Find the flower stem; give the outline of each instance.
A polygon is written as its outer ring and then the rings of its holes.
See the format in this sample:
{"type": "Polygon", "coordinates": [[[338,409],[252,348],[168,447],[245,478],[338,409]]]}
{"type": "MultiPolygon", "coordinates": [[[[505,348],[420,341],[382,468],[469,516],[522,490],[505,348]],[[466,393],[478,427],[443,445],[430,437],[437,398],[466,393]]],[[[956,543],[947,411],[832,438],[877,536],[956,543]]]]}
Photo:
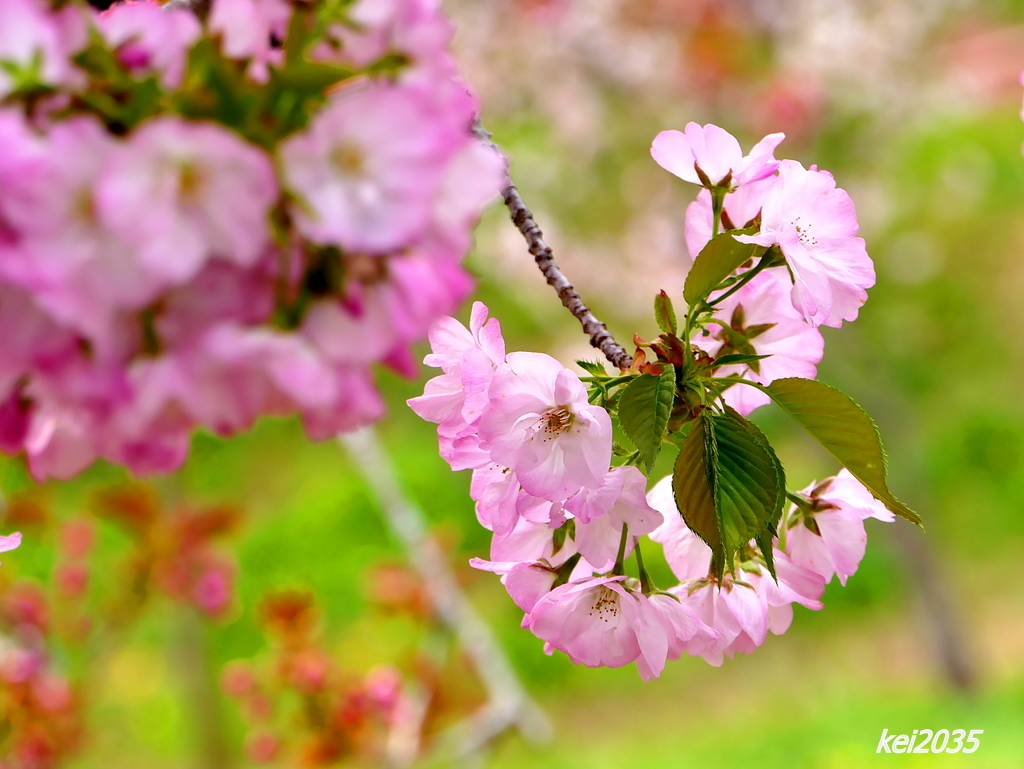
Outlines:
{"type": "Polygon", "coordinates": [[[635,546],[634,552],[636,556],[642,593],[647,596],[652,592],[657,590],[650,576],[645,567],[642,556],[639,539],[635,546]]]}
{"type": "Polygon", "coordinates": [[[754,267],[746,272],[730,289],[720,296],[713,300],[706,302],[707,306],[713,307],[735,293],[748,283],[768,265],[770,255],[766,252],[754,267]]]}
{"type": "Polygon", "coordinates": [[[614,567],[612,573],[616,576],[621,576],[625,574],[624,567],[625,554],[628,538],[628,524],[624,523],[620,540],[618,552],[614,567]]]}

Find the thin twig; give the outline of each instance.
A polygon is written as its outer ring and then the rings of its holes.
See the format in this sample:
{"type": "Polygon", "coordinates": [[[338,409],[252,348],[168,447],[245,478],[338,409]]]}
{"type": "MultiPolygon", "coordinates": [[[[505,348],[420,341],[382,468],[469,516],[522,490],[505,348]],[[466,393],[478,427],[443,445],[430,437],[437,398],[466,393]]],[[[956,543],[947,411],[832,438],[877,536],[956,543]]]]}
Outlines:
{"type": "Polygon", "coordinates": [[[478,615],[460,588],[443,552],[427,530],[424,514],[402,491],[392,465],[371,427],[343,435],[339,439],[361,471],[390,529],[402,542],[415,569],[419,572],[439,618],[455,635],[481,679],[488,694],[488,704],[460,728],[453,730],[454,757],[464,757],[484,748],[489,741],[514,725],[529,742],[544,742],[551,738],[551,727],[546,715],[529,696],[490,629],[478,615]]]}
{"type": "MultiPolygon", "coordinates": [[[[562,303],[580,322],[585,333],[589,335],[592,346],[599,349],[611,363],[621,369],[628,369],[632,362],[632,357],[615,339],[604,323],[599,320],[584,303],[579,294],[554,261],[552,250],[543,239],[543,234],[511,178],[507,176],[507,184],[501,193],[512,220],[524,237],[529,251],[547,281],[556,291],[562,303]]],[[[477,118],[473,125],[474,134],[483,142],[496,149],[492,136],[477,118]]]]}

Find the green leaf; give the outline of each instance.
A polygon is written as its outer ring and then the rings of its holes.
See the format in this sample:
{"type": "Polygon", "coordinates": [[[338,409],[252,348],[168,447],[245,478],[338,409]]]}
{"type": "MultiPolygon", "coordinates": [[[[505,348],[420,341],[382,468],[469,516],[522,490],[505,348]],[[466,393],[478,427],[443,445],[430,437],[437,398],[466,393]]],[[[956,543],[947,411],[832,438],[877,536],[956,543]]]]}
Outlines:
{"type": "Polygon", "coordinates": [[[752,227],[747,229],[722,233],[711,239],[696,258],[687,276],[684,288],[684,298],[691,307],[703,300],[726,278],[746,262],[767,249],[754,244],[744,244],[735,240],[733,234],[754,234],[758,230],[752,227]]]}
{"type": "Polygon", "coordinates": [[[719,575],[732,563],[734,555],[752,539],[770,536],[769,527],[781,508],[784,497],[784,479],[780,464],[759,430],[733,410],[729,409],[723,414],[704,413],[697,419],[678,456],[673,479],[673,488],[677,505],[687,526],[711,547],[714,554],[714,570],[719,575]]]}
{"type": "Polygon", "coordinates": [[[750,364],[771,356],[769,355],[753,355],[736,353],[734,354],[728,354],[716,359],[713,363],[712,367],[731,365],[750,364]]]}
{"type": "Polygon", "coordinates": [[[763,389],[771,398],[802,426],[879,500],[894,513],[918,525],[923,524],[920,516],[895,497],[888,489],[886,477],[886,460],[877,427],[864,410],[847,395],[836,389],[814,380],[798,378],[785,378],[776,380],[763,389]]]}
{"type": "Polygon", "coordinates": [[[677,320],[673,305],[670,298],[663,289],[654,299],[654,313],[659,329],[664,333],[673,335],[677,335],[677,320]]]}
{"type": "Polygon", "coordinates": [[[686,525],[711,548],[713,555],[713,571],[720,575],[723,569],[723,549],[717,512],[714,499],[713,484],[717,474],[717,464],[710,416],[703,415],[694,421],[691,429],[681,448],[675,464],[672,483],[676,505],[686,525]]]}
{"type": "Polygon", "coordinates": [[[605,377],[608,375],[601,363],[584,360],[577,360],[576,364],[591,375],[601,377],[605,377]]]}
{"type": "Polygon", "coordinates": [[[675,369],[671,364],[666,364],[661,375],[643,374],[634,378],[620,394],[618,417],[624,431],[637,448],[649,472],[658,456],[671,414],[676,390],[675,369]]]}
{"type": "Polygon", "coordinates": [[[780,507],[785,490],[779,486],[780,466],[759,430],[732,409],[727,409],[726,413],[713,416],[714,436],[717,446],[718,475],[714,493],[722,534],[722,540],[727,564],[731,562],[731,556],[762,532],[780,507]]]}
{"type": "MultiPolygon", "coordinates": [[[[772,576],[777,582],[773,553],[773,540],[777,533],[777,527],[787,500],[785,471],[781,462],[767,438],[755,424],[744,418],[734,411],[736,418],[744,421],[754,437],[759,441],[771,459],[775,470],[777,495],[774,507],[763,529],[756,535],[755,540],[762,553],[767,569],[772,576]]],[[[728,406],[726,411],[733,411],[728,406]]]]}

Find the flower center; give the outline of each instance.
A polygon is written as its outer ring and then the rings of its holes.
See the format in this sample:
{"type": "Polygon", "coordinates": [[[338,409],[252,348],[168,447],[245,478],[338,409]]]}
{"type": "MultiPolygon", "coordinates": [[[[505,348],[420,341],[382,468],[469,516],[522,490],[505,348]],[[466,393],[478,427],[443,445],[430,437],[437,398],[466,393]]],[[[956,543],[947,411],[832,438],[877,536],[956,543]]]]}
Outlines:
{"type": "Polygon", "coordinates": [[[360,147],[351,143],[346,142],[337,146],[331,155],[331,159],[336,169],[342,174],[346,176],[357,176],[361,175],[365,167],[365,155],[360,147]]]}
{"type": "Polygon", "coordinates": [[[617,618],[619,611],[619,594],[605,586],[601,586],[596,592],[596,595],[588,616],[594,617],[607,623],[617,618]]]}
{"type": "Polygon", "coordinates": [[[569,427],[574,423],[575,415],[565,406],[560,406],[549,410],[543,414],[541,420],[542,430],[547,433],[555,434],[567,431],[569,427]]]}
{"type": "Polygon", "coordinates": [[[818,241],[811,233],[811,223],[801,223],[801,217],[797,216],[792,223],[798,234],[798,237],[805,246],[812,246],[817,245],[818,241]]]}
{"type": "Polygon", "coordinates": [[[181,165],[179,173],[179,186],[180,196],[183,202],[187,204],[194,204],[198,199],[205,185],[204,175],[197,165],[192,163],[185,163],[181,165]]]}

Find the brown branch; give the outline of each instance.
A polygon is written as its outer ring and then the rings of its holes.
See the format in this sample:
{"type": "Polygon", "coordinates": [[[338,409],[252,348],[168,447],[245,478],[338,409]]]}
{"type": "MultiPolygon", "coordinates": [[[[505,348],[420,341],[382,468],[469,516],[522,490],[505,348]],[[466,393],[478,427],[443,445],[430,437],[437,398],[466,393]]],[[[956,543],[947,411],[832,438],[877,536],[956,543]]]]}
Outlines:
{"type": "MultiPolygon", "coordinates": [[[[502,195],[513,222],[522,234],[527,244],[528,250],[547,281],[556,291],[562,303],[580,322],[585,333],[589,335],[592,346],[599,349],[611,363],[621,369],[630,368],[633,358],[615,339],[604,323],[599,320],[584,303],[579,294],[554,261],[552,250],[543,239],[543,234],[511,178],[507,176],[507,182],[502,195]]],[[[492,136],[477,118],[473,125],[473,132],[484,143],[496,149],[492,136]]]]}

